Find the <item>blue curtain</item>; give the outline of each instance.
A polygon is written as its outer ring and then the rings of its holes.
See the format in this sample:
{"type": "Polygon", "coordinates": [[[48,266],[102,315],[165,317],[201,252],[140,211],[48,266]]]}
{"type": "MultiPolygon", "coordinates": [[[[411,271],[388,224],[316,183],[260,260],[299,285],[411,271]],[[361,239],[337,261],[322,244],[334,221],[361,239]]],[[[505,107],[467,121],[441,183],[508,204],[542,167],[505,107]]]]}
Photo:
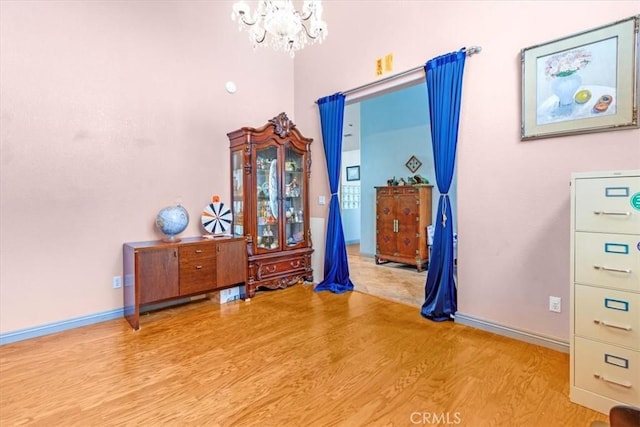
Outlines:
{"type": "Polygon", "coordinates": [[[441,194],[438,203],[438,210],[434,220],[435,231],[425,288],[425,300],[421,309],[421,316],[436,321],[451,320],[457,309],[457,295],[454,274],[453,221],[449,197],[448,195],[454,172],[462,87],[462,80],[466,56],[465,49],[429,60],[425,65],[426,81],[428,92],[435,172],[438,190],[441,194]]]}
{"type": "Polygon", "coordinates": [[[342,150],[342,140],[345,97],[341,92],[336,94],[321,98],[317,102],[320,113],[322,135],[328,173],[331,195],[330,200],[324,263],[324,280],[315,287],[315,291],[321,291],[328,290],[335,293],[342,293],[353,290],[354,286],[349,277],[349,270],[338,196],[338,189],[340,181],[340,174],[342,150]]]}

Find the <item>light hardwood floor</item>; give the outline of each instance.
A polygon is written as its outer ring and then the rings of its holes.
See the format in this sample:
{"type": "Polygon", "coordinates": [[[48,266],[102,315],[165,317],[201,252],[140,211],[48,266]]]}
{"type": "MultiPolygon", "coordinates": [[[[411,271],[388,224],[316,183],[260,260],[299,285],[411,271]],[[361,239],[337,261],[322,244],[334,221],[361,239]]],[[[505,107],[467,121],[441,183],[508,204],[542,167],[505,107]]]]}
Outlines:
{"type": "Polygon", "coordinates": [[[152,426],[167,425],[232,426],[393,426],[428,425],[497,426],[587,426],[594,420],[607,420],[606,416],[568,402],[569,355],[450,322],[436,323],[421,318],[416,308],[358,292],[337,295],[326,292],[315,293],[312,286],[299,284],[288,289],[258,293],[250,302],[237,301],[222,305],[206,300],[155,312],[141,317],[142,330],[134,333],[123,318],[0,347],[0,425],[83,426],[152,426]]]}

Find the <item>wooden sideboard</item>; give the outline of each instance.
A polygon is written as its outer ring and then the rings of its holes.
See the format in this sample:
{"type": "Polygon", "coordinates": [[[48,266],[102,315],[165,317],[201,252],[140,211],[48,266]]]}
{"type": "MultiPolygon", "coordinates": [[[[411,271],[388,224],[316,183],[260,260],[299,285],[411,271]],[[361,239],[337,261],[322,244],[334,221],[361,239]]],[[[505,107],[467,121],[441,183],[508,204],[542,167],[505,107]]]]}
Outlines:
{"type": "Polygon", "coordinates": [[[124,308],[124,315],[135,331],[139,329],[139,316],[143,306],[197,295],[246,283],[246,239],[233,237],[215,237],[211,239],[200,237],[191,237],[175,242],[153,241],[125,243],[123,247],[123,264],[124,284],[123,288],[124,308]]]}

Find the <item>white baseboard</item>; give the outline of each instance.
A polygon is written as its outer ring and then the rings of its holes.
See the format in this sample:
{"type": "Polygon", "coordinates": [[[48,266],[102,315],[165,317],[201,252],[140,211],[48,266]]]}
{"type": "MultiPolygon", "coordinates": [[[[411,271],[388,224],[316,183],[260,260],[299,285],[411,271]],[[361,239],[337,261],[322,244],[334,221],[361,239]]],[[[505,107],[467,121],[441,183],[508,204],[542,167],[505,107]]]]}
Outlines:
{"type": "Polygon", "coordinates": [[[40,326],[0,334],[0,345],[8,344],[28,339],[42,336],[101,322],[118,318],[123,318],[124,312],[122,308],[104,312],[75,318],[40,326]]]}
{"type": "Polygon", "coordinates": [[[565,353],[569,353],[570,349],[569,342],[560,340],[555,338],[498,324],[488,320],[483,319],[457,312],[454,321],[458,323],[512,338],[522,341],[541,346],[565,353]]]}

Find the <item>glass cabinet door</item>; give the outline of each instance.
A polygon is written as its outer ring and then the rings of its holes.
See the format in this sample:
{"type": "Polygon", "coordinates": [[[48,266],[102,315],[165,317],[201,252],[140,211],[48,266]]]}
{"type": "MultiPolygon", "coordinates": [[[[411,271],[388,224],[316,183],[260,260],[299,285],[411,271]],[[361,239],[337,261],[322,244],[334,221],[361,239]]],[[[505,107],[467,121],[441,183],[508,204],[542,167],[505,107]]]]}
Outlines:
{"type": "Polygon", "coordinates": [[[303,175],[303,162],[304,158],[303,154],[295,150],[290,144],[285,145],[284,172],[284,207],[283,205],[284,216],[283,220],[285,225],[284,229],[286,246],[291,247],[304,242],[306,237],[304,231],[304,216],[307,214],[304,211],[304,200],[306,189],[304,186],[305,181],[303,175]]]}
{"type": "Polygon", "coordinates": [[[243,224],[244,212],[243,200],[244,184],[244,177],[242,159],[242,150],[237,150],[232,152],[231,160],[232,176],[233,181],[232,184],[232,234],[236,236],[243,236],[244,234],[243,224]]]}
{"type": "Polygon", "coordinates": [[[280,231],[280,227],[279,190],[280,174],[278,166],[278,149],[274,145],[260,149],[256,149],[256,190],[257,194],[256,201],[257,228],[256,235],[257,247],[266,250],[275,250],[279,249],[280,241],[279,235],[280,231]]]}

